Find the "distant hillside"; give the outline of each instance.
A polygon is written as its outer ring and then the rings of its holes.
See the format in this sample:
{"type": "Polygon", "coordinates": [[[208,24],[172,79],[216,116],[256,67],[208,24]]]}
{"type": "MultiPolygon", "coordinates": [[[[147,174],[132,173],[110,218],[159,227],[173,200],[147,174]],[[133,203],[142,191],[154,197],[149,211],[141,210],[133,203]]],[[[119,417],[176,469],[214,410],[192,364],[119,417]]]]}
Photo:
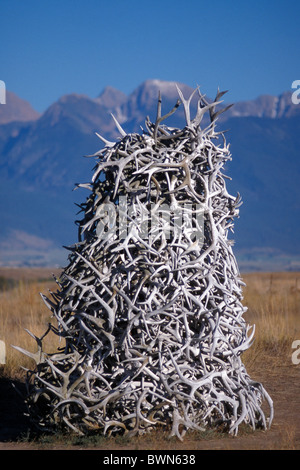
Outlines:
{"type": "MultiPolygon", "coordinates": [[[[64,264],[68,253],[60,247],[77,241],[75,221],[77,209],[73,202],[82,202],[88,194],[85,190],[72,191],[76,183],[90,181],[95,158],[82,158],[98,151],[103,145],[96,132],[113,141],[120,137],[110,113],[114,114],[127,132],[141,132],[146,116],[155,120],[158,92],[162,92],[163,112],[168,112],[174,105],[178,97],[175,82],[166,82],[158,80],[147,80],[128,96],[109,86],[95,98],[75,94],[65,95],[55,102],[40,116],[29,111],[26,120],[23,106],[13,116],[2,104],[2,118],[0,130],[0,210],[2,225],[0,236],[0,265],[26,264],[31,265],[64,264]]],[[[233,160],[227,165],[226,174],[233,178],[228,183],[228,188],[234,195],[238,191],[242,196],[244,203],[240,211],[240,217],[235,224],[236,251],[242,269],[300,269],[300,241],[299,234],[300,186],[298,182],[300,178],[299,153],[300,143],[300,107],[291,102],[291,93],[286,92],[277,97],[260,95],[256,100],[237,103],[219,118],[219,130],[227,130],[226,138],[230,145],[233,160]]],[[[183,105],[168,121],[169,125],[180,127],[185,126],[183,105]]],[[[193,90],[184,84],[177,84],[187,98],[193,90]]],[[[192,114],[196,111],[196,97],[191,106],[192,114]]]]}
{"type": "Polygon", "coordinates": [[[16,95],[10,91],[6,91],[6,105],[0,105],[0,124],[6,124],[10,122],[19,121],[25,122],[35,120],[39,118],[40,114],[32,108],[32,106],[26,101],[20,98],[16,95]]]}

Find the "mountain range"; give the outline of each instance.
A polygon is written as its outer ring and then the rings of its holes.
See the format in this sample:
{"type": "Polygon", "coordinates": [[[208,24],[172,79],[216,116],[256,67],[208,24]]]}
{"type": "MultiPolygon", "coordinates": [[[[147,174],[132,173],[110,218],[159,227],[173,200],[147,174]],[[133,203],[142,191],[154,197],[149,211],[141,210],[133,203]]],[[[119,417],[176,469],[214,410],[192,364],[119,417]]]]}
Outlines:
{"type": "MultiPolygon", "coordinates": [[[[156,115],[158,92],[162,94],[162,113],[168,112],[179,98],[175,83],[155,79],[145,81],[129,95],[108,86],[95,99],[81,94],[71,94],[63,96],[42,113],[36,112],[31,105],[11,92],[7,92],[6,105],[0,105],[0,211],[1,221],[0,244],[0,265],[65,266],[69,252],[62,247],[77,242],[76,220],[78,208],[75,204],[85,201],[87,193],[84,189],[74,190],[76,183],[85,183],[91,180],[95,159],[84,157],[95,153],[104,146],[95,133],[115,142],[120,136],[111,114],[115,116],[126,132],[141,132],[147,116],[153,121],[156,115]]],[[[225,135],[232,155],[232,161],[227,164],[225,173],[231,178],[227,183],[228,190],[234,195],[239,191],[243,200],[239,219],[235,220],[234,249],[242,271],[261,270],[300,270],[300,241],[299,236],[300,216],[300,171],[299,160],[300,138],[300,105],[292,104],[291,93],[287,91],[278,96],[264,95],[249,101],[238,102],[218,118],[218,129],[227,131],[225,135]]],[[[169,126],[180,127],[185,125],[183,105],[166,121],[169,126]]],[[[177,83],[186,99],[194,90],[183,83],[177,83]]],[[[191,114],[196,113],[197,97],[191,101],[191,114]]]]}

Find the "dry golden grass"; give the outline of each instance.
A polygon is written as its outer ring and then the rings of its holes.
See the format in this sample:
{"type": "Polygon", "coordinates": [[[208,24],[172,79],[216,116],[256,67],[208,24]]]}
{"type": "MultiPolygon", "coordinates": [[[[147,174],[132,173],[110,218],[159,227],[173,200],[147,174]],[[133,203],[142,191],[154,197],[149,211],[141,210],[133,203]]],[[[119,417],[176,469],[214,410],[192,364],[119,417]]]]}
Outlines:
{"type": "MultiPolygon", "coordinates": [[[[12,377],[21,377],[23,374],[23,368],[32,368],[35,364],[33,360],[13,348],[12,345],[19,346],[31,352],[37,352],[37,347],[36,342],[26,331],[26,329],[40,338],[45,332],[49,323],[53,321],[50,310],[45,305],[40,295],[41,292],[47,295],[49,289],[56,289],[56,285],[54,281],[37,281],[20,279],[15,281],[15,287],[0,292],[0,339],[5,341],[6,347],[6,363],[3,369],[5,375],[12,377]]],[[[50,334],[46,336],[45,349],[49,352],[54,352],[58,346],[58,340],[55,334],[50,334]]]]}
{"type": "Polygon", "coordinates": [[[250,325],[255,325],[255,339],[253,344],[244,354],[243,358],[246,365],[263,365],[262,359],[267,355],[269,359],[268,364],[272,365],[271,357],[274,363],[278,362],[278,358],[285,358],[291,355],[291,346],[294,339],[300,338],[300,273],[296,272],[284,272],[282,273],[255,273],[244,275],[243,279],[245,283],[243,304],[248,307],[248,311],[243,316],[250,325]]]}
{"type": "MultiPolygon", "coordinates": [[[[300,273],[296,272],[286,273],[256,273],[244,275],[243,279],[246,284],[243,303],[248,309],[244,316],[247,322],[251,325],[255,324],[255,341],[249,350],[245,352],[243,358],[246,366],[257,366],[259,361],[264,355],[273,356],[274,360],[283,354],[291,354],[291,344],[294,339],[300,338],[300,273]]],[[[6,364],[4,368],[5,375],[19,377],[23,367],[30,367],[34,365],[33,361],[14,349],[9,345],[16,345],[33,352],[37,351],[35,341],[26,333],[25,329],[29,330],[37,336],[43,335],[51,318],[51,313],[42,300],[39,293],[48,294],[48,289],[55,291],[57,287],[54,281],[50,279],[51,271],[46,269],[43,277],[41,271],[27,270],[4,271],[0,269],[0,277],[14,280],[15,285],[0,292],[0,339],[5,340],[7,351],[6,364]],[[35,277],[40,278],[50,278],[43,281],[34,280],[35,277]]],[[[47,352],[54,352],[58,345],[56,336],[51,333],[46,338],[45,348],[47,352]]]]}

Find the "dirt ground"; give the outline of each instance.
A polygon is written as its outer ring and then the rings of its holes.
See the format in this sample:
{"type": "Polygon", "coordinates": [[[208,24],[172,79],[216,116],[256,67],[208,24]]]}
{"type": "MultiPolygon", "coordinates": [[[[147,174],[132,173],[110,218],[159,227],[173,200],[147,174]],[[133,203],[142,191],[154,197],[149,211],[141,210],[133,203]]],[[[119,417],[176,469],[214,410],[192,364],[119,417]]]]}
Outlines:
{"type": "Polygon", "coordinates": [[[87,449],[102,450],[197,450],[300,450],[300,365],[294,365],[288,361],[270,372],[269,366],[256,373],[255,379],[261,381],[273,400],[274,404],[274,419],[270,430],[244,431],[240,435],[233,437],[226,435],[200,438],[187,434],[183,442],[162,438],[147,436],[130,439],[122,444],[110,438],[101,445],[74,445],[63,443],[41,443],[24,439],[30,428],[30,424],[24,413],[24,405],[23,400],[17,391],[24,392],[24,384],[0,376],[0,450],[83,450],[87,449]]]}

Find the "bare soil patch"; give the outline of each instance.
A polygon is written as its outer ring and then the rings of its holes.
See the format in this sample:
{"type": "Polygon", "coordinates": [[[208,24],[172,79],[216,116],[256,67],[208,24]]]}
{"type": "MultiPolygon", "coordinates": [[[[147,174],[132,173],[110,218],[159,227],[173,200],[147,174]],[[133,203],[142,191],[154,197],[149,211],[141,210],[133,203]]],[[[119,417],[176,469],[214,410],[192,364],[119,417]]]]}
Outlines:
{"type": "Polygon", "coordinates": [[[169,439],[162,433],[154,432],[138,438],[127,439],[105,438],[99,443],[83,443],[79,438],[76,445],[69,440],[65,442],[61,439],[37,440],[28,438],[31,428],[29,420],[24,414],[25,410],[23,399],[16,390],[23,393],[25,389],[22,381],[14,381],[4,377],[0,377],[0,450],[35,450],[39,449],[52,450],[83,450],[87,449],[102,450],[175,450],[179,451],[188,450],[300,450],[300,365],[294,365],[286,359],[284,363],[271,370],[268,366],[268,358],[256,371],[251,371],[256,380],[261,381],[274,401],[275,416],[271,427],[268,431],[259,430],[255,431],[243,428],[237,437],[233,437],[226,434],[209,433],[201,435],[192,433],[186,435],[183,442],[173,439],[169,439]]]}

